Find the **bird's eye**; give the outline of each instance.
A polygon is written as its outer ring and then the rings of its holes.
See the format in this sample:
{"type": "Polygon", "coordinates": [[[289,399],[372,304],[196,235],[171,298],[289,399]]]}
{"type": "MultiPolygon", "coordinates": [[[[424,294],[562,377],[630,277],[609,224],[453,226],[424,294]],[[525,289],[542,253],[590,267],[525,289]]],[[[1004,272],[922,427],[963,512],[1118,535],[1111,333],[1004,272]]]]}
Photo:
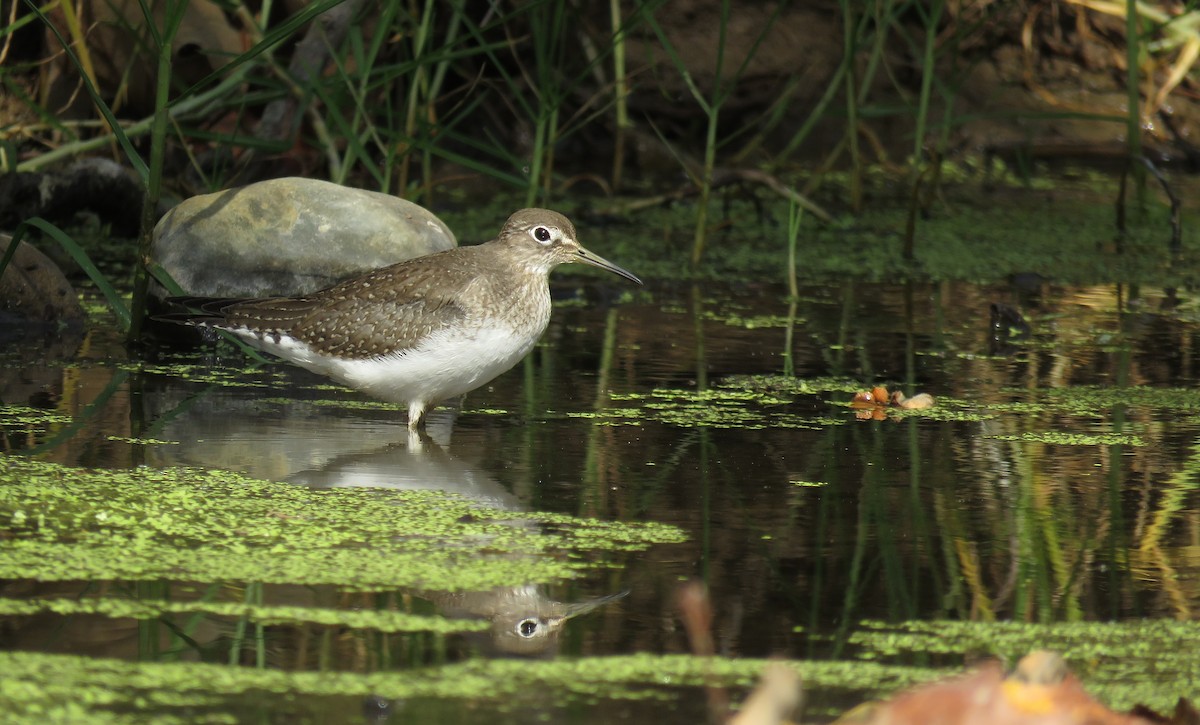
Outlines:
{"type": "Polygon", "coordinates": [[[538,629],[538,623],[536,619],[524,619],[517,624],[517,633],[524,638],[530,638],[534,636],[538,629]]]}
{"type": "Polygon", "coordinates": [[[539,242],[545,244],[550,242],[552,238],[550,230],[543,226],[538,226],[532,232],[534,238],[539,242]]]}

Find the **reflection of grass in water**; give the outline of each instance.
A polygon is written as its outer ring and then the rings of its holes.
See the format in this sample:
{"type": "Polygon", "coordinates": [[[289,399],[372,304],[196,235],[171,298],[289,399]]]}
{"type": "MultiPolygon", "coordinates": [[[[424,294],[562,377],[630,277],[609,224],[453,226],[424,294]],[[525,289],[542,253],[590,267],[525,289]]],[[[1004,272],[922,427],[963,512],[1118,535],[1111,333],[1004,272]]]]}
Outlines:
{"type": "Polygon", "coordinates": [[[488,508],[467,499],[437,492],[358,489],[319,490],[251,479],[229,472],[183,469],[115,471],[90,471],[6,456],[0,476],[0,518],[10,538],[0,559],[0,577],[46,581],[123,579],[257,582],[308,585],[328,584],[366,590],[419,587],[449,590],[477,590],[567,579],[602,564],[604,551],[637,550],[657,542],[682,540],[682,533],[669,525],[607,522],[553,514],[521,513],[488,508]],[[555,525],[552,532],[541,526],[512,525],[516,520],[555,525]]]}

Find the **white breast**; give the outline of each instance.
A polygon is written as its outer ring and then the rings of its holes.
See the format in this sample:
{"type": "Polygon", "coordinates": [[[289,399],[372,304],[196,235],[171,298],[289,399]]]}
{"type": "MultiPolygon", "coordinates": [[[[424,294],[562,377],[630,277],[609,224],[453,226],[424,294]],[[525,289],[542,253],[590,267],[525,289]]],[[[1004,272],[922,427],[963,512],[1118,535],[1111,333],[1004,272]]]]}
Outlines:
{"type": "Polygon", "coordinates": [[[305,343],[284,337],[277,343],[271,338],[262,339],[245,329],[231,331],[258,348],[380,399],[406,404],[416,401],[435,403],[460,395],[487,383],[519,362],[532,348],[540,335],[519,334],[507,326],[484,326],[471,329],[443,330],[428,337],[416,348],[375,358],[346,360],[322,356],[305,343]]]}

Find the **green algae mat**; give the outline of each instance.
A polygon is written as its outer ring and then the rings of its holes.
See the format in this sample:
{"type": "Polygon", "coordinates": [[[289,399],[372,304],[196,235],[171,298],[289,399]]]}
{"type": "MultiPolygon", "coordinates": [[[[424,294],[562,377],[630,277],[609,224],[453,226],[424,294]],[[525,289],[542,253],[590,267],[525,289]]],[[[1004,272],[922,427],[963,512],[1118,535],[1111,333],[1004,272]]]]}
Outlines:
{"type": "Polygon", "coordinates": [[[43,581],[132,580],[224,581],[336,586],[360,590],[379,590],[403,587],[456,591],[549,582],[575,577],[600,565],[597,554],[683,540],[681,532],[670,526],[648,523],[618,523],[556,515],[490,509],[468,499],[431,491],[323,490],[257,480],[227,472],[189,469],[94,471],[7,457],[0,478],[0,518],[7,532],[0,577],[43,581]]]}

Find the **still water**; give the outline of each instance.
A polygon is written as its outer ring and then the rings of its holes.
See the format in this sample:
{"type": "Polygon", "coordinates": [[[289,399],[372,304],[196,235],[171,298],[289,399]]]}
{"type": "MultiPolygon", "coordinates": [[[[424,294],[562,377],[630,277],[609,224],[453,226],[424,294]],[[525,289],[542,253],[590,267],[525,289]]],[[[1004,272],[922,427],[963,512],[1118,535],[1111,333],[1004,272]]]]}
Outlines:
{"type": "MultiPolygon", "coordinates": [[[[868,636],[891,622],[942,621],[1037,623],[1195,621],[1200,610],[1200,411],[1196,305],[1168,290],[1108,286],[1066,287],[1029,279],[1012,284],[850,284],[807,287],[793,304],[777,285],[658,286],[632,299],[612,302],[613,289],[564,279],[550,329],[527,362],[430,418],[428,439],[409,437],[402,413],[284,364],[253,367],[234,348],[148,349],[131,358],[114,333],[98,328],[75,340],[25,340],[3,356],[4,454],[91,468],[203,466],[320,489],[359,487],[450,490],[503,510],[673,525],[687,538],[620,553],[579,578],[456,596],[409,591],[390,599],[338,589],[270,583],[259,596],[270,604],[345,608],[406,607],[453,616],[491,617],[501,598],[543,610],[576,606],[559,637],[535,653],[535,660],[691,651],[674,603],[680,582],[698,577],[709,585],[716,650],[727,657],[957,667],[981,654],[1015,654],[985,643],[885,649],[868,636]],[[859,416],[848,404],[855,390],[880,385],[938,399],[930,411],[859,416]],[[17,408],[52,413],[40,422],[15,422],[17,408]]],[[[156,713],[285,722],[611,720],[693,722],[704,717],[704,699],[664,678],[642,684],[655,696],[631,698],[598,685],[587,697],[564,689],[513,697],[375,699],[329,693],[267,699],[230,694],[188,711],[167,703],[111,706],[135,718],[156,713]]],[[[268,647],[232,657],[248,668],[360,673],[446,666],[515,652],[485,632],[383,646],[360,631],[281,624],[263,630],[268,647]]],[[[146,628],[131,618],[43,613],[4,617],[0,638],[4,650],[79,654],[99,658],[146,659],[146,628]]],[[[807,720],[822,720],[890,686],[865,671],[858,685],[809,679],[807,720]]],[[[14,580],[4,582],[5,599],[103,596],[120,582],[14,580]]],[[[184,660],[226,661],[235,619],[211,617],[184,660]]],[[[1148,678],[1163,703],[1200,691],[1196,666],[1166,664],[1148,678]]],[[[1070,651],[1095,637],[1060,633],[1044,645],[1070,651]]],[[[1093,678],[1103,686],[1105,655],[1092,655],[1093,678]]],[[[1148,696],[1113,690],[1113,704],[1148,696]]],[[[188,598],[212,582],[187,582],[188,598]]]]}

